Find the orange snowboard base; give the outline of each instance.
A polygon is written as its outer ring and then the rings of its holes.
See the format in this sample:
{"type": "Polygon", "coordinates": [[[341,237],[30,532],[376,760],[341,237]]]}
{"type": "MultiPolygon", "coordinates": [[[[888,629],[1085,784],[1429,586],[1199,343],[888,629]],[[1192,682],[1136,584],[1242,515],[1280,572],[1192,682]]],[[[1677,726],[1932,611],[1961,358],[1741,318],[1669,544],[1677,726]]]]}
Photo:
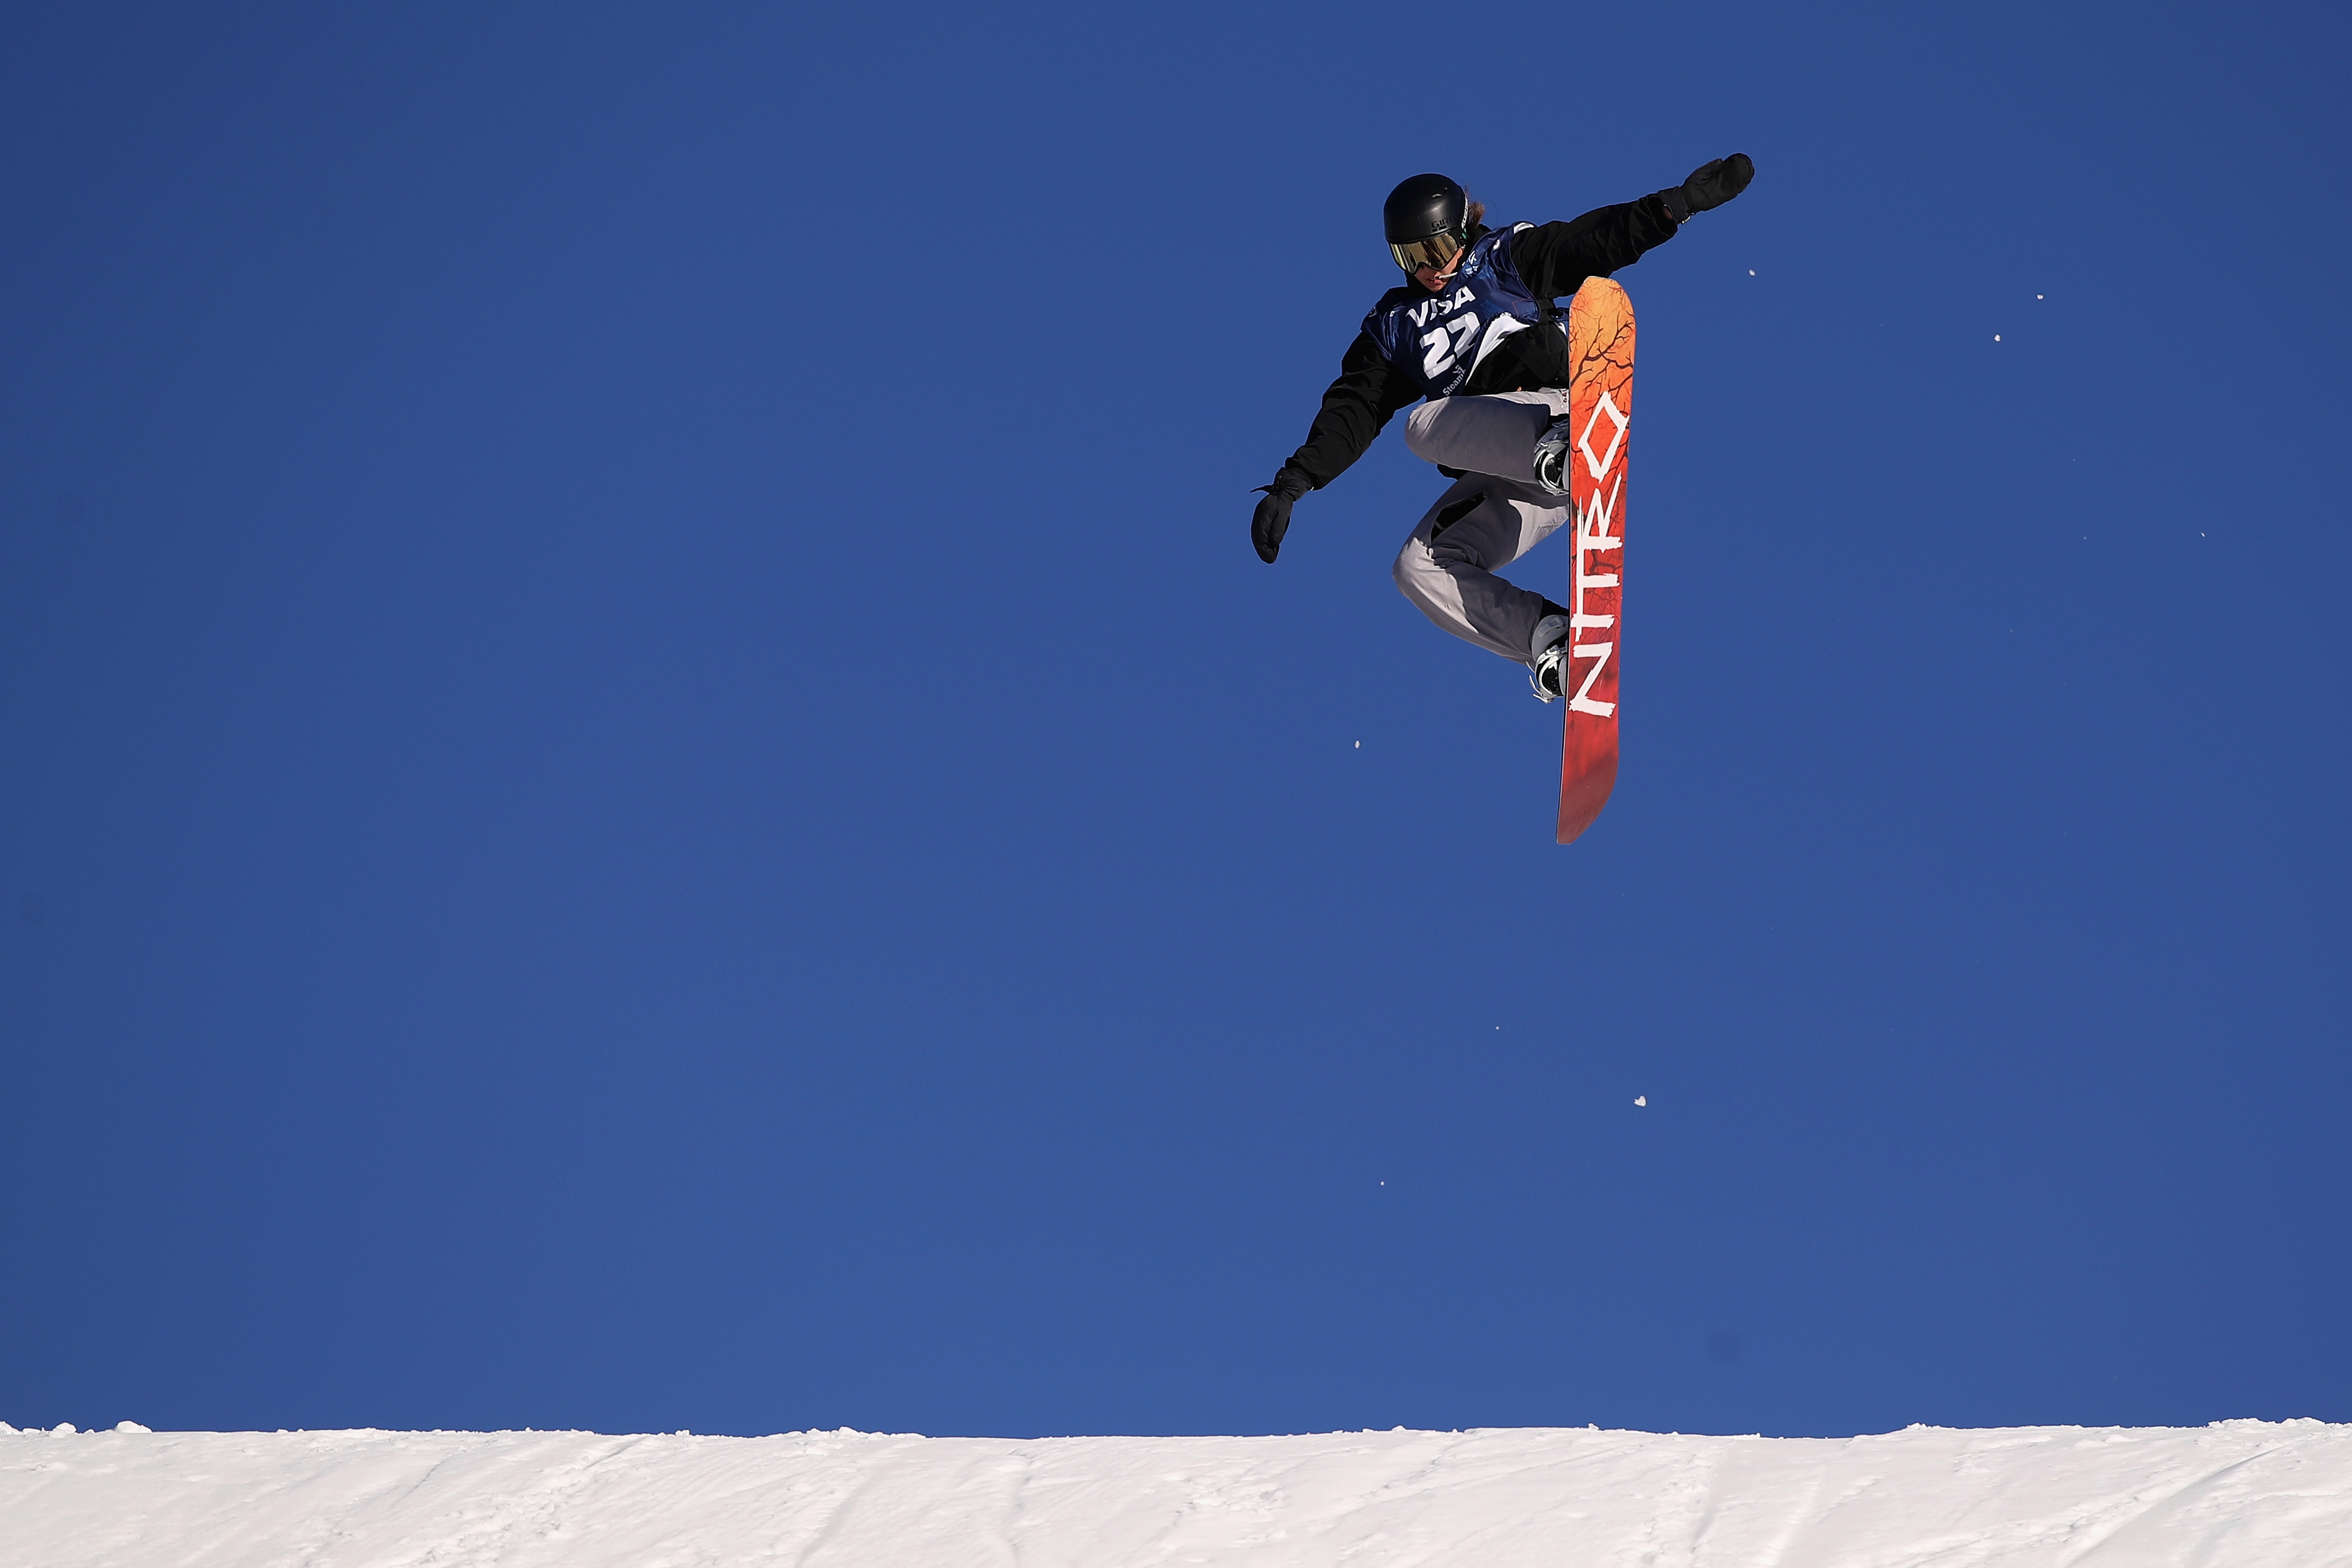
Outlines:
{"type": "Polygon", "coordinates": [[[1596,278],[1586,280],[1571,301],[1567,321],[1571,374],[1570,416],[1580,436],[1569,458],[1573,525],[1569,599],[1571,630],[1557,842],[1568,845],[1590,827],[1608,801],[1617,772],[1624,492],[1635,337],[1634,319],[1626,291],[1612,279],[1596,278]]]}

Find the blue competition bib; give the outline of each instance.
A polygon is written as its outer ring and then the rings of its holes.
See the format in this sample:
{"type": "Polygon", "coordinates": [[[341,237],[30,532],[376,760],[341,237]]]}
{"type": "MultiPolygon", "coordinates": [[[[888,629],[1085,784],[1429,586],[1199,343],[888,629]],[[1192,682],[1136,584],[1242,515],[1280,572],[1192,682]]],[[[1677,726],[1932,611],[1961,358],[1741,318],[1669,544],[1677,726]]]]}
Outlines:
{"type": "Polygon", "coordinates": [[[1485,235],[1476,242],[1442,294],[1413,300],[1416,289],[1404,286],[1389,291],[1364,319],[1363,331],[1370,334],[1392,370],[1409,377],[1425,399],[1456,393],[1473,370],[1506,337],[1533,326],[1539,319],[1538,306],[1519,278],[1509,254],[1513,234],[1534,226],[1517,225],[1485,235]]]}

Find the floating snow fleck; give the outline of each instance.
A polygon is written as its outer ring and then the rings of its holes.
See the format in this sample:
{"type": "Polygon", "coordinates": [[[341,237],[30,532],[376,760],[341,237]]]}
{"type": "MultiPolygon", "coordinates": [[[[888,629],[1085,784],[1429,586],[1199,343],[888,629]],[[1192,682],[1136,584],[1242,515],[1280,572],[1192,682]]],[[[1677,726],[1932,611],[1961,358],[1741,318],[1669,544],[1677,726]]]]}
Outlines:
{"type": "Polygon", "coordinates": [[[2042,300],[2044,299],[2044,295],[2037,293],[2036,297],[2037,300],[2042,300]]]}
{"type": "Polygon", "coordinates": [[[1993,341],[1997,342],[2001,341],[2001,335],[1997,333],[1993,335],[1993,341]]]}
{"type": "Polygon", "coordinates": [[[1754,268],[1748,269],[1748,275],[1752,277],[1757,275],[1754,268]]]}
{"type": "Polygon", "coordinates": [[[1646,1095],[1636,1097],[1633,1103],[1638,1107],[1646,1107],[1646,1095]]]}
{"type": "Polygon", "coordinates": [[[1361,742],[1359,740],[1353,742],[1355,749],[1360,749],[1361,742]]]}
{"type": "Polygon", "coordinates": [[[118,1423],[113,1429],[116,1433],[131,1434],[145,1434],[152,1435],[152,1429],[134,1421],[126,1419],[118,1423]]]}

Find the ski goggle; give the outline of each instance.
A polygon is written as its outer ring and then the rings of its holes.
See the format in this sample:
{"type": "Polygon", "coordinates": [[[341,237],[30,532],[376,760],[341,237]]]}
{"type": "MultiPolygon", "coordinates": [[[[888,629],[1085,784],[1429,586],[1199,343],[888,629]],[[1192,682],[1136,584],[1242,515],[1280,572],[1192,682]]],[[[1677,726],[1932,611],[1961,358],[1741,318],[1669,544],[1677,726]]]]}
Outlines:
{"type": "Polygon", "coordinates": [[[1423,239],[1403,243],[1391,242],[1389,247],[1398,266],[1409,275],[1425,268],[1443,270],[1463,248],[1463,237],[1450,231],[1442,231],[1423,239]]]}

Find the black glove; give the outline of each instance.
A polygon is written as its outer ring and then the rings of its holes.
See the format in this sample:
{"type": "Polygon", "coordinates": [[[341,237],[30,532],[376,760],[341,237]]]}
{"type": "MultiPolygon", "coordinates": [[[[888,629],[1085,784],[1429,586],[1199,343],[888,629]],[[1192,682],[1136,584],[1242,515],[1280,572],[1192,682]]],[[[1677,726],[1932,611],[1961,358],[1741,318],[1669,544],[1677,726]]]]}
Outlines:
{"type": "Polygon", "coordinates": [[[1257,488],[1266,493],[1257,505],[1251,523],[1251,536],[1259,558],[1269,564],[1275,562],[1287,529],[1293,502],[1312,485],[1295,470],[1285,466],[1271,485],[1257,488]]]}
{"type": "Polygon", "coordinates": [[[1727,158],[1713,160],[1695,171],[1681,186],[1660,194],[1678,224],[1694,213],[1710,210],[1734,198],[1748,187],[1755,174],[1753,162],[1746,153],[1735,153],[1727,158]]]}

